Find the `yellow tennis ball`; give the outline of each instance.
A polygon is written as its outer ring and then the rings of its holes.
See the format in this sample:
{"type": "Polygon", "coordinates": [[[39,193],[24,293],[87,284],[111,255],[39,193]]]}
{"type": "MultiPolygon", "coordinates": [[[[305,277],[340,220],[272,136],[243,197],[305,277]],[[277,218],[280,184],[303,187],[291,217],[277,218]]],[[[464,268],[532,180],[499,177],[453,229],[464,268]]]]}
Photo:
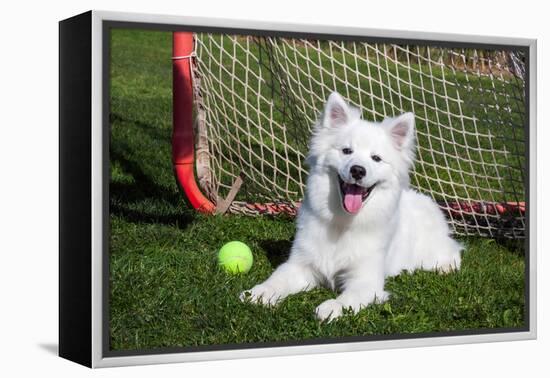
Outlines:
{"type": "Polygon", "coordinates": [[[249,271],[253,262],[253,256],[251,250],[246,244],[239,241],[231,241],[222,246],[219,252],[218,257],[219,265],[223,267],[226,272],[233,274],[245,273],[249,271]]]}

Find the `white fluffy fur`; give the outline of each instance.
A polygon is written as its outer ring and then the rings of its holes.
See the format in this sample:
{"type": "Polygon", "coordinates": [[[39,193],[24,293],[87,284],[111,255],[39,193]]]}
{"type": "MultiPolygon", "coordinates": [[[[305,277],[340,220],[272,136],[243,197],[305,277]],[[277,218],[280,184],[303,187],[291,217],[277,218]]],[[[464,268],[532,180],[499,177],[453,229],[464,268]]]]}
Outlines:
{"type": "Polygon", "coordinates": [[[339,94],[333,93],[328,99],[325,109],[311,140],[308,162],[310,167],[305,196],[297,218],[297,231],[288,261],[279,266],[266,281],[241,294],[242,300],[273,306],[289,295],[321,285],[340,290],[339,296],[319,304],[315,315],[321,320],[332,320],[342,315],[343,309],[350,308],[355,312],[375,301],[385,301],[389,295],[384,289],[385,278],[407,270],[423,269],[447,272],[460,267],[462,246],[449,236],[449,229],[442,213],[432,199],[409,188],[409,172],[414,160],[414,115],[409,113],[377,123],[362,121],[358,110],[347,105],[339,94]],[[356,215],[349,213],[343,208],[343,199],[338,176],[346,183],[359,185],[366,188],[376,185],[356,215]],[[366,169],[366,176],[356,181],[349,172],[352,165],[360,165],[366,169]],[[351,154],[343,153],[344,147],[353,150],[351,154]],[[375,162],[373,155],[379,156],[381,161],[375,162]]]}

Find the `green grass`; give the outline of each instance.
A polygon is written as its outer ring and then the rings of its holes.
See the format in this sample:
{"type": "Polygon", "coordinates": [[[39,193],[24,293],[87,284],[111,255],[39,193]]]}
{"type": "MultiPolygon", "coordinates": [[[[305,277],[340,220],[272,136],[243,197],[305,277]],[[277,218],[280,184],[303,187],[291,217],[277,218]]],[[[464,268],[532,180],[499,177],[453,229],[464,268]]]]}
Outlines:
{"type": "Polygon", "coordinates": [[[171,33],[126,31],[114,31],[112,43],[110,224],[110,345],[113,350],[126,350],[260,342],[293,341],[349,336],[380,335],[520,327],[524,325],[524,257],[522,248],[500,243],[490,239],[466,238],[462,270],[443,276],[428,272],[405,274],[387,280],[386,287],[393,295],[384,305],[372,305],[355,315],[349,315],[329,324],[320,323],[313,318],[314,307],[337,294],[324,288],[290,297],[274,310],[239,302],[238,294],[265,279],[286,257],[295,231],[292,219],[280,218],[199,215],[186,206],[173,178],[171,160],[171,33]],[[252,248],[255,261],[252,269],[247,275],[229,276],[219,269],[216,262],[217,249],[229,240],[242,240],[252,248]]]}

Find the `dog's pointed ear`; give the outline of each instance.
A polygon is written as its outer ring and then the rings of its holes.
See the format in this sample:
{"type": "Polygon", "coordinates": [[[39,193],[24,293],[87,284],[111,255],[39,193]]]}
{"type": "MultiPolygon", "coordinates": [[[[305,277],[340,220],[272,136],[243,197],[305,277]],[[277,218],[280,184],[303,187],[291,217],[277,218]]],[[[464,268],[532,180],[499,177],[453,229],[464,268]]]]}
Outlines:
{"type": "Polygon", "coordinates": [[[406,149],[408,150],[412,149],[414,143],[415,127],[415,118],[413,113],[409,112],[394,118],[388,119],[384,121],[384,125],[388,131],[392,139],[394,144],[397,149],[402,150],[406,149]]]}
{"type": "Polygon", "coordinates": [[[323,114],[323,120],[322,125],[326,127],[338,127],[346,125],[351,121],[356,120],[360,118],[360,112],[357,108],[349,106],[342,97],[341,95],[336,92],[332,92],[328,98],[325,107],[323,114]]]}

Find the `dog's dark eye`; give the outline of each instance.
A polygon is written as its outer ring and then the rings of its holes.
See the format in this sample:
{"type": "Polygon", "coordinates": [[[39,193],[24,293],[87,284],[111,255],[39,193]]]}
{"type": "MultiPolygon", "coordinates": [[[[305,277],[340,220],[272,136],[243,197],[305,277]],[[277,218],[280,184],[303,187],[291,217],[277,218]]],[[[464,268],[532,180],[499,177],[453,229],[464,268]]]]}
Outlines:
{"type": "Polygon", "coordinates": [[[353,150],[349,148],[343,148],[342,151],[343,154],[348,155],[353,153],[353,150]]]}
{"type": "Polygon", "coordinates": [[[374,160],[376,162],[380,162],[382,159],[377,155],[373,155],[371,156],[372,160],[374,160]]]}

